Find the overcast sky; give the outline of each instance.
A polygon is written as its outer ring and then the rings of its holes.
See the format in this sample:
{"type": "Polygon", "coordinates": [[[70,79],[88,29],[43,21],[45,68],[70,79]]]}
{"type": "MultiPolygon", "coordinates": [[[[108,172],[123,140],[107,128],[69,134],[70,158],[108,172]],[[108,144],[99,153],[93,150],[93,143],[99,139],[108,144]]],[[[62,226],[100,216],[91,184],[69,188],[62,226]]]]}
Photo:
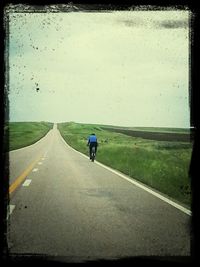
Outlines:
{"type": "Polygon", "coordinates": [[[9,13],[9,76],[10,121],[39,121],[62,122],[70,121],[92,123],[108,124],[126,126],[153,126],[176,127],[190,127],[189,86],[189,11],[182,11],[120,11],[97,13],[99,12],[37,13],[9,13]]]}

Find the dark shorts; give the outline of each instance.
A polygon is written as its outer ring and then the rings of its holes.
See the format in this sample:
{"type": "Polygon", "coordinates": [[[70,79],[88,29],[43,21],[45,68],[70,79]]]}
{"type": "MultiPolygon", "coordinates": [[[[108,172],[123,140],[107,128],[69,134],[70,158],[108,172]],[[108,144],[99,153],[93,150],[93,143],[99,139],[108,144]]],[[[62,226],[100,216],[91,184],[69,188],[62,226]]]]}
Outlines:
{"type": "Polygon", "coordinates": [[[90,153],[91,155],[92,147],[95,147],[95,154],[97,151],[97,142],[91,142],[89,146],[90,150],[90,153]]]}

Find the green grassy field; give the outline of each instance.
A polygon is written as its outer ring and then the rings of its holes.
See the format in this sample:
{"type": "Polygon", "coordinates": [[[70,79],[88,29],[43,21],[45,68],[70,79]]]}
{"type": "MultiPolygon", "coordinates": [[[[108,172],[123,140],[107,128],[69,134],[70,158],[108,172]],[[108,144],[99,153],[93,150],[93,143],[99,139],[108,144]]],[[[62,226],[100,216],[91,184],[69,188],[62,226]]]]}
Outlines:
{"type": "Polygon", "coordinates": [[[9,151],[24,147],[33,144],[47,134],[48,131],[53,127],[53,123],[45,122],[9,122],[5,127],[6,134],[7,138],[7,143],[5,146],[4,150],[9,151]]]}
{"type": "Polygon", "coordinates": [[[101,125],[82,124],[70,122],[71,123],[62,123],[58,124],[58,128],[66,142],[77,150],[87,155],[88,155],[88,148],[86,145],[88,135],[93,132],[97,135],[99,144],[97,155],[97,160],[138,180],[180,202],[189,206],[191,203],[191,193],[190,178],[188,174],[190,164],[192,149],[192,143],[188,142],[157,141],[130,136],[120,133],[110,132],[101,128],[101,125]]]}

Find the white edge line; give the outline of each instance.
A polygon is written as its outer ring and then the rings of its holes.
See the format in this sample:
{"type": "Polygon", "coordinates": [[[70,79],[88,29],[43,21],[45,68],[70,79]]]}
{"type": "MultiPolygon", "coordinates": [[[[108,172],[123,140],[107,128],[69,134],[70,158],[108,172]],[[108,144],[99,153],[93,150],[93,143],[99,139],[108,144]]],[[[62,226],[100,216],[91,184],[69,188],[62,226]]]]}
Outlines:
{"type": "MultiPolygon", "coordinates": [[[[169,199],[154,191],[146,187],[146,186],[139,183],[133,178],[129,178],[127,177],[123,174],[101,163],[97,161],[93,162],[114,173],[122,178],[135,185],[146,191],[160,199],[178,209],[187,214],[191,216],[192,214],[191,210],[188,209],[169,199]]],[[[86,158],[88,158],[86,155],[76,150],[67,144],[61,135],[60,133],[61,138],[65,145],[86,158]]]]}
{"type": "Polygon", "coordinates": [[[7,221],[9,217],[12,213],[15,207],[15,205],[9,205],[8,208],[7,221]]]}
{"type": "Polygon", "coordinates": [[[189,215],[191,215],[191,211],[182,206],[167,198],[156,192],[137,182],[132,178],[129,178],[122,174],[112,169],[111,168],[104,165],[98,162],[95,162],[99,165],[107,169],[123,178],[133,184],[139,187],[155,196],[171,205],[177,208],[185,213],[189,215]]]}

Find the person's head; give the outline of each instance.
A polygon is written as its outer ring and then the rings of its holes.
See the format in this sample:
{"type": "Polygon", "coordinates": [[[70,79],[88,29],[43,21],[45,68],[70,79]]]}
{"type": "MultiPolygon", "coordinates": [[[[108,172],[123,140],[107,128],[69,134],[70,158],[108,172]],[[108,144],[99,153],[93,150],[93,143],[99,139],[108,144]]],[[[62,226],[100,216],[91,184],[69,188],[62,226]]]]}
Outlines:
{"type": "Polygon", "coordinates": [[[95,135],[95,133],[92,133],[92,135],[95,135]]]}

